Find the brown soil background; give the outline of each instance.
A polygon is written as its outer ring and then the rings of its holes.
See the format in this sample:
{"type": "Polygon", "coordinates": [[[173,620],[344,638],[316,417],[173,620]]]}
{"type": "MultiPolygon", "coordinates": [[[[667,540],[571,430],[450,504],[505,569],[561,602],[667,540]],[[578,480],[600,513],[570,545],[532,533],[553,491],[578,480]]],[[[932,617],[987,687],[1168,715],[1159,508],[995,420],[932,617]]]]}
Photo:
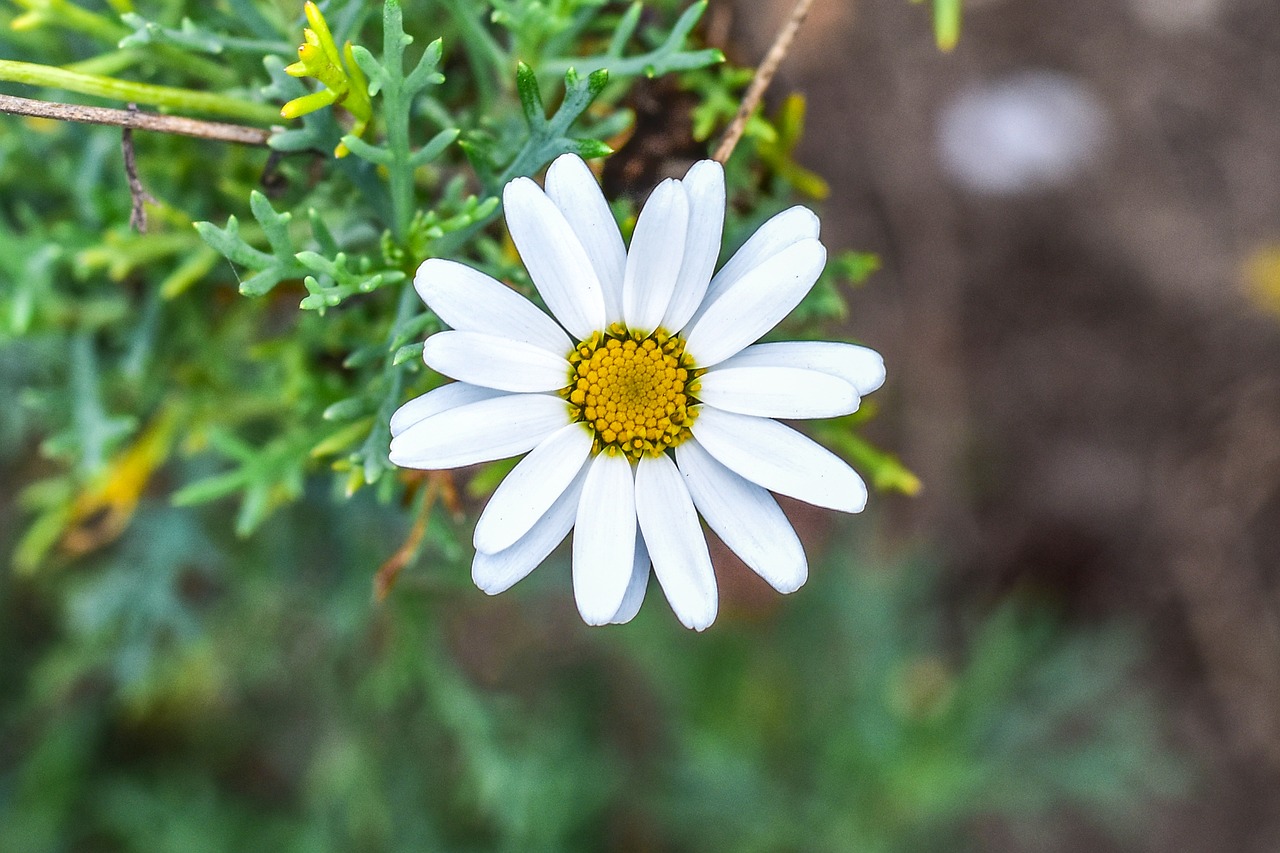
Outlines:
{"type": "MultiPolygon", "coordinates": [[[[1063,603],[1073,619],[1135,622],[1150,644],[1149,680],[1167,705],[1173,746],[1189,756],[1199,778],[1186,802],[1161,810],[1154,835],[1125,850],[1276,851],[1280,846],[1280,319],[1249,300],[1243,269],[1258,249],[1280,241],[1280,5],[1271,0],[1225,0],[1211,25],[1180,32],[1152,27],[1121,0],[991,0],[968,3],[960,46],[949,56],[936,51],[925,6],[893,0],[818,0],[770,94],[799,91],[808,97],[808,128],[799,160],[831,181],[823,234],[829,247],[877,251],[886,267],[853,297],[849,332],[884,352],[890,371],[873,437],[898,452],[927,485],[920,498],[882,500],[893,539],[905,547],[925,546],[945,561],[954,598],[979,605],[1017,587],[1063,603]],[[1064,72],[1093,89],[1112,122],[1102,156],[1064,188],[1014,197],[983,197],[954,187],[940,170],[934,144],[939,110],[963,86],[1027,68],[1064,72]]],[[[711,38],[722,32],[737,63],[757,63],[792,5],[791,0],[740,1],[711,11],[711,38]]],[[[1113,850],[1083,827],[1049,850],[1113,850]]],[[[1006,838],[993,838],[991,849],[1022,849],[1006,838]]]]}

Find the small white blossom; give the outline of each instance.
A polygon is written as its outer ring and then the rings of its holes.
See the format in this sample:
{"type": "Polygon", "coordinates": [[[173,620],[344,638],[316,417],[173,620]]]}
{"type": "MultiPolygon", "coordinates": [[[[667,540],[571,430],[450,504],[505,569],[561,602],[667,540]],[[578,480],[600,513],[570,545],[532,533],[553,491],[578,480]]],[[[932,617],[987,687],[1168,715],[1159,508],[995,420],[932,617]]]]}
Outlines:
{"type": "Polygon", "coordinates": [[[428,306],[452,329],[427,338],[423,358],[431,368],[456,381],[406,403],[392,417],[391,461],[405,467],[442,470],[528,453],[499,486],[476,524],[473,580],[489,595],[504,591],[534,570],[573,529],[573,585],[579,612],[589,625],[627,622],[642,605],[651,567],[682,624],[701,631],[714,622],[718,604],[716,580],[698,514],[751,569],[782,593],[794,591],[807,579],[807,562],[797,535],[769,491],[845,512],[860,512],[868,494],[861,478],[838,457],[774,418],[814,418],[846,415],[884,381],[883,360],[870,349],[840,342],[756,343],[807,295],[827,260],[815,214],[798,205],[773,217],[714,275],[726,205],[723,169],[715,161],[700,161],[682,179],[660,183],[640,213],[629,252],[591,170],[575,155],[563,155],[548,169],[545,192],[530,178],[517,178],[504,189],[505,216],[515,244],[552,317],[495,279],[456,262],[430,258],[418,270],[414,285],[428,306]]]}

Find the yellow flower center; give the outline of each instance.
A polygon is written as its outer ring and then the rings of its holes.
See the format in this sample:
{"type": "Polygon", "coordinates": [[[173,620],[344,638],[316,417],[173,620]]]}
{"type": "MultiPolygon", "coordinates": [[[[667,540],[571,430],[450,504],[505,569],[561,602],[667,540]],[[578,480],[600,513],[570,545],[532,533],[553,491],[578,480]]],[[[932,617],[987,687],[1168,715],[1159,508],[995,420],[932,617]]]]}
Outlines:
{"type": "Polygon", "coordinates": [[[595,451],[621,451],[637,459],[646,454],[655,455],[688,439],[696,411],[690,409],[697,388],[695,368],[684,352],[684,341],[660,329],[644,338],[617,324],[581,343],[568,356],[572,369],[569,384],[562,393],[571,402],[573,419],[584,423],[595,433],[595,451]]]}

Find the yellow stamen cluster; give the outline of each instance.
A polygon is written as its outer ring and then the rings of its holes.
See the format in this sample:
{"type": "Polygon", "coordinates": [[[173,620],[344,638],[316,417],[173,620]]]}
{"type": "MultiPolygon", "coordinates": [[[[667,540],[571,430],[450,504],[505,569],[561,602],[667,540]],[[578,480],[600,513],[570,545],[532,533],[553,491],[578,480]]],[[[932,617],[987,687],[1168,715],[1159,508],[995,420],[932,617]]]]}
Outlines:
{"type": "Polygon", "coordinates": [[[572,369],[569,385],[562,392],[570,402],[574,419],[585,423],[596,433],[595,452],[614,448],[637,459],[646,454],[656,455],[687,440],[696,411],[690,409],[692,392],[696,391],[695,371],[684,351],[684,341],[661,330],[643,338],[616,324],[607,331],[581,343],[568,356],[572,369]]]}

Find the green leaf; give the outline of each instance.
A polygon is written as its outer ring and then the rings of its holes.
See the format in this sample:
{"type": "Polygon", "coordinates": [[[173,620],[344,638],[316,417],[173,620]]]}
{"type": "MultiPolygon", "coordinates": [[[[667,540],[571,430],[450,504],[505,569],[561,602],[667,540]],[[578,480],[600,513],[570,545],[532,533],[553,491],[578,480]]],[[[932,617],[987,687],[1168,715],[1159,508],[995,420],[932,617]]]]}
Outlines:
{"type": "Polygon", "coordinates": [[[367,412],[368,402],[362,395],[348,398],[330,405],[324,411],[322,416],[325,420],[334,421],[343,421],[359,417],[367,412]]]}
{"type": "Polygon", "coordinates": [[[119,48],[132,48],[150,44],[169,45],[191,51],[212,54],[221,54],[228,51],[236,51],[261,56],[265,54],[287,55],[295,48],[283,40],[240,38],[200,26],[187,17],[183,17],[177,30],[146,19],[133,12],[126,12],[120,16],[122,22],[134,28],[134,32],[121,38],[118,43],[119,48]]]}
{"type": "Polygon", "coordinates": [[[402,346],[397,349],[392,361],[393,365],[399,365],[405,362],[421,359],[424,348],[424,343],[417,343],[402,346]]]}
{"type": "MultiPolygon", "coordinates": [[[[494,195],[508,182],[518,176],[533,174],[561,154],[577,150],[585,144],[587,151],[601,151],[609,147],[600,141],[579,139],[568,137],[570,129],[606,86],[609,78],[608,72],[602,69],[593,72],[584,80],[572,67],[565,72],[565,93],[562,102],[550,120],[544,114],[536,77],[528,67],[522,64],[517,69],[517,83],[530,135],[514,159],[501,174],[486,180],[486,186],[491,186],[494,195]]],[[[476,169],[484,168],[481,162],[476,169]]]]}
{"type": "Polygon", "coordinates": [[[278,213],[262,193],[255,190],[250,194],[250,207],[262,229],[271,250],[269,254],[252,247],[241,237],[239,225],[234,216],[229,217],[227,226],[224,230],[207,222],[198,222],[193,225],[204,240],[230,260],[254,270],[254,274],[242,280],[239,288],[241,293],[248,296],[260,296],[269,292],[282,281],[301,278],[308,271],[295,258],[296,250],[288,228],[293,216],[289,213],[278,213]]]}
{"type": "Polygon", "coordinates": [[[441,155],[448,146],[458,139],[461,131],[457,128],[446,128],[438,133],[425,145],[416,151],[410,158],[411,167],[416,168],[434,160],[441,155]]]}
{"type": "Polygon", "coordinates": [[[647,52],[631,56],[622,56],[626,43],[634,32],[642,10],[642,3],[634,3],[623,16],[604,54],[588,57],[562,57],[545,61],[541,65],[542,70],[548,72],[561,72],[575,66],[588,72],[604,69],[609,71],[615,81],[641,75],[653,77],[679,71],[695,70],[723,62],[725,58],[722,52],[713,48],[686,51],[685,44],[693,30],[707,9],[707,0],[701,0],[684,11],[660,46],[647,52]]]}
{"type": "MultiPolygon", "coordinates": [[[[525,120],[531,130],[535,131],[546,126],[547,122],[542,99],[536,76],[530,67],[521,61],[517,66],[517,90],[525,120]]],[[[570,87],[570,79],[576,80],[576,74],[570,68],[566,75],[566,88],[570,87]]]]}

